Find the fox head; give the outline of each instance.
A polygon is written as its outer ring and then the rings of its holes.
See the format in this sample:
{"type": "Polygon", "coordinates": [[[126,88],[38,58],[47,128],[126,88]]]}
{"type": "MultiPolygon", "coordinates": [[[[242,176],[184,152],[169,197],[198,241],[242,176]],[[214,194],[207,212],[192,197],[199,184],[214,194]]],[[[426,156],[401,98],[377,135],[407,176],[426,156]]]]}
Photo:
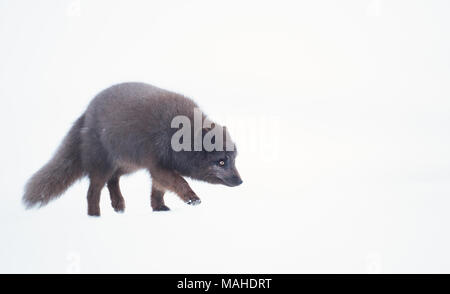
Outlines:
{"type": "Polygon", "coordinates": [[[194,179],[203,181],[214,184],[222,184],[231,187],[237,186],[243,183],[239,173],[235,165],[235,161],[237,154],[237,150],[235,144],[231,139],[226,127],[223,127],[217,124],[212,123],[210,127],[206,127],[202,128],[200,133],[197,134],[193,133],[194,137],[199,136],[201,142],[211,144],[202,144],[201,148],[195,148],[195,139],[192,141],[191,150],[181,150],[173,153],[173,163],[175,168],[183,175],[194,179]]]}
{"type": "Polygon", "coordinates": [[[237,153],[236,151],[213,151],[209,152],[205,152],[204,159],[201,163],[202,167],[195,178],[211,183],[216,184],[221,184],[232,187],[240,185],[243,182],[235,165],[235,160],[237,153]]]}

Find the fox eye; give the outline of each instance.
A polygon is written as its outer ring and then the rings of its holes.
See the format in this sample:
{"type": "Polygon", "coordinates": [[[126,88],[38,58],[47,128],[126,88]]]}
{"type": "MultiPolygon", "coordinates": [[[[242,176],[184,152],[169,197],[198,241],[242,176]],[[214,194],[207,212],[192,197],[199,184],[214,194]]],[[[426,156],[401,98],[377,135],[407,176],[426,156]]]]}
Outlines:
{"type": "Polygon", "coordinates": [[[225,165],[225,161],[223,160],[221,160],[217,163],[221,166],[224,166],[225,165]]]}

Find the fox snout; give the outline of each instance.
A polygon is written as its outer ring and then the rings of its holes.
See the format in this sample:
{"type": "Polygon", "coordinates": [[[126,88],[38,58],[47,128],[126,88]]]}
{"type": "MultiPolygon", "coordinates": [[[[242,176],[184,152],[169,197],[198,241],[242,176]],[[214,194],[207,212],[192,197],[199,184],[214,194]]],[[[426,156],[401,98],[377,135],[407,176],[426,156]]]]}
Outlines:
{"type": "Polygon", "coordinates": [[[234,187],[242,184],[243,182],[237,170],[234,166],[229,166],[221,167],[217,166],[213,166],[208,169],[206,174],[201,177],[200,179],[210,183],[216,184],[220,184],[225,185],[230,187],[234,187]]]}
{"type": "Polygon", "coordinates": [[[226,179],[226,183],[228,184],[228,186],[232,187],[241,185],[243,182],[241,178],[239,177],[241,176],[235,176],[231,177],[231,179],[227,180],[226,179]]]}
{"type": "Polygon", "coordinates": [[[235,168],[231,176],[224,178],[223,177],[223,182],[228,186],[233,187],[241,185],[243,182],[243,181],[240,176],[236,169],[235,168]]]}

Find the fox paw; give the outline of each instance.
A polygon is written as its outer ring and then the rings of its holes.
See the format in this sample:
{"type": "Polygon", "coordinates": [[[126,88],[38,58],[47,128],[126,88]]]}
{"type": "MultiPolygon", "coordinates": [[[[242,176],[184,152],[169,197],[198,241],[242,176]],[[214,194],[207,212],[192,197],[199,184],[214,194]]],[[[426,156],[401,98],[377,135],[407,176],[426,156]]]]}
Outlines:
{"type": "Polygon", "coordinates": [[[193,192],[191,192],[189,193],[183,197],[184,202],[190,205],[197,205],[201,203],[201,201],[199,197],[193,192]]]}
{"type": "Polygon", "coordinates": [[[100,209],[98,208],[94,208],[88,207],[88,215],[90,216],[99,217],[100,215],[100,209]]]}
{"type": "Polygon", "coordinates": [[[190,199],[186,201],[187,204],[195,206],[195,205],[199,205],[201,202],[201,200],[199,199],[190,199]]]}
{"type": "Polygon", "coordinates": [[[161,206],[154,208],[153,207],[153,211],[170,211],[170,208],[165,205],[161,205],[161,206]]]}
{"type": "Polygon", "coordinates": [[[115,211],[115,212],[122,213],[125,211],[125,205],[124,201],[119,201],[117,202],[112,202],[111,204],[115,211]]]}

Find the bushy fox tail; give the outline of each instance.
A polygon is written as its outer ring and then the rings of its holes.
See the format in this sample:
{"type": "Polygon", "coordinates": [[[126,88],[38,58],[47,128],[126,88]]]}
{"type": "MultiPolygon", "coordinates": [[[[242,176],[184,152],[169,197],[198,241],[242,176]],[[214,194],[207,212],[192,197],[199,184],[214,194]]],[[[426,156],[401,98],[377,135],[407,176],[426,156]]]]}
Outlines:
{"type": "Polygon", "coordinates": [[[74,124],[66,136],[51,160],[31,177],[27,183],[25,188],[25,192],[22,199],[24,204],[28,209],[36,206],[41,207],[59,196],[78,179],[83,176],[83,172],[80,149],[81,143],[81,129],[84,124],[84,113],[74,124]]]}

